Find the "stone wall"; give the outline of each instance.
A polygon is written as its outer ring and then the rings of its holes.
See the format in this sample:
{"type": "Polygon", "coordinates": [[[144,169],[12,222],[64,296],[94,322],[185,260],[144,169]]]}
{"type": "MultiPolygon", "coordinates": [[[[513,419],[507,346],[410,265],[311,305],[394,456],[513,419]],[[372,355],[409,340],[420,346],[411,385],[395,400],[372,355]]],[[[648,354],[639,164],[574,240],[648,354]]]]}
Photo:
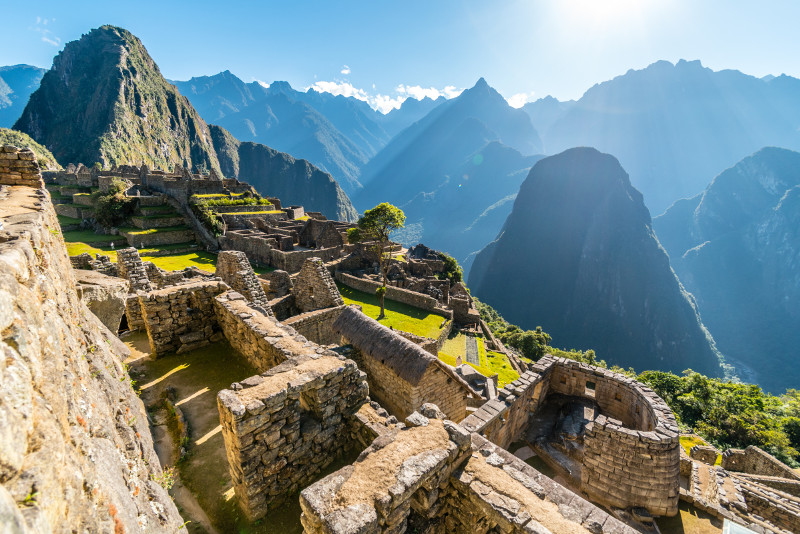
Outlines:
{"type": "Polygon", "coordinates": [[[296,330],[298,334],[315,343],[323,345],[339,344],[341,337],[333,331],[332,324],[339,316],[345,307],[343,305],[332,308],[328,308],[305,313],[291,317],[283,321],[285,325],[290,326],[296,330]]]}
{"type": "Polygon", "coordinates": [[[303,265],[306,260],[315,257],[319,258],[324,262],[328,262],[341,257],[343,253],[343,247],[333,247],[331,248],[321,248],[310,250],[303,250],[283,251],[275,249],[270,249],[270,260],[269,265],[277,269],[284,270],[290,273],[295,273],[301,270],[303,265]]]}
{"type": "Polygon", "coordinates": [[[0,146],[0,185],[7,185],[12,186],[16,185],[43,189],[43,183],[41,173],[33,151],[28,147],[21,149],[11,145],[0,146]]]}
{"type": "Polygon", "coordinates": [[[756,446],[749,446],[745,449],[729,449],[722,453],[722,467],[729,471],[785,478],[795,480],[800,480],[800,475],[786,465],[756,446]]]}
{"type": "Polygon", "coordinates": [[[710,465],[714,465],[719,455],[719,451],[715,448],[711,446],[696,445],[691,448],[690,453],[691,458],[710,465]]]}
{"type": "Polygon", "coordinates": [[[268,316],[250,307],[243,296],[233,291],[216,296],[214,303],[219,324],[232,346],[245,357],[252,366],[261,371],[266,371],[290,358],[314,353],[325,354],[330,353],[299,334],[290,326],[282,324],[273,317],[268,316]]]}
{"type": "MultiPolygon", "coordinates": [[[[132,388],[122,362],[129,352],[78,298],[73,271],[47,190],[21,185],[0,185],[0,333],[0,523],[3,532],[186,532],[181,517],[166,491],[154,479],[162,474],[153,446],[144,406],[132,388]]],[[[17,183],[21,178],[0,169],[0,184],[17,183]]]]}
{"type": "Polygon", "coordinates": [[[441,419],[441,413],[435,406],[425,405],[425,415],[416,412],[409,420],[411,427],[384,434],[365,450],[354,464],[343,468],[302,491],[300,497],[303,527],[306,533],[355,533],[424,532],[429,534],[460,533],[564,533],[587,534],[591,532],[631,534],[635,531],[477,434],[470,434],[457,424],[441,419]]]}
{"type": "Polygon", "coordinates": [[[333,325],[333,329],[356,349],[352,356],[367,374],[373,397],[391,413],[401,419],[420,408],[425,403],[437,404],[451,420],[460,421],[466,416],[467,397],[481,398],[454,370],[420,347],[365,315],[355,307],[346,307],[333,325]]]}
{"type": "Polygon", "coordinates": [[[506,447],[521,436],[530,422],[530,418],[542,404],[547,394],[554,393],[592,399],[599,405],[602,414],[586,426],[580,484],[582,490],[594,500],[608,506],[623,508],[643,507],[655,516],[673,515],[677,512],[680,462],[679,432],[672,411],[652,390],[634,380],[607,370],[547,355],[519,378],[501,390],[498,399],[488,402],[464,421],[463,426],[469,430],[479,432],[498,445],[506,447]]]}
{"type": "MultiPolygon", "coordinates": [[[[433,310],[437,305],[437,300],[427,295],[391,286],[387,286],[387,290],[385,298],[427,310],[433,310]]],[[[342,272],[336,272],[336,280],[349,287],[369,294],[374,295],[377,288],[382,286],[381,283],[365,278],[361,278],[342,272]]]]}
{"type": "Polygon", "coordinates": [[[140,290],[147,292],[155,289],[152,285],[147,274],[146,269],[137,249],[130,246],[130,248],[121,249],[117,251],[117,271],[120,278],[127,279],[130,283],[131,292],[135,292],[140,290]]]}
{"type": "Polygon", "coordinates": [[[158,356],[173,352],[183,353],[222,339],[214,305],[214,297],[228,290],[228,286],[222,281],[200,281],[166,288],[139,295],[139,300],[152,353],[158,356]]]}
{"type": "Polygon", "coordinates": [[[283,505],[287,498],[317,478],[319,472],[354,446],[355,442],[351,437],[351,427],[355,424],[354,415],[367,400],[368,388],[364,373],[360,372],[353,361],[325,354],[293,358],[265,372],[234,385],[234,390],[222,390],[217,397],[223,436],[235,491],[241,507],[249,518],[256,519],[283,505]]]}
{"type": "Polygon", "coordinates": [[[272,315],[267,296],[253,270],[245,253],[240,251],[223,251],[218,254],[216,268],[216,274],[235,291],[243,295],[250,303],[263,309],[267,315],[272,315]]]}
{"type": "Polygon", "coordinates": [[[295,297],[295,304],[302,313],[326,308],[343,306],[344,302],[336,285],[321,259],[314,257],[306,260],[295,281],[292,292],[295,297]]]}

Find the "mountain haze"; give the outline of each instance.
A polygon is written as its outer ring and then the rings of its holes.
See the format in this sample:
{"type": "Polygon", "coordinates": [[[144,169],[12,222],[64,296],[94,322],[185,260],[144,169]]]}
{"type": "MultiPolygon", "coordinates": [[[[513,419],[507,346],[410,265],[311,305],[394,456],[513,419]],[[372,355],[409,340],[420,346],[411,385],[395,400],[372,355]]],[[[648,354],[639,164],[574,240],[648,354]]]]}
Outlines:
{"type": "MultiPolygon", "coordinates": [[[[615,155],[630,174],[632,183],[644,195],[645,203],[657,215],[679,199],[696,195],[706,187],[709,177],[762,147],[771,145],[794,149],[800,149],[800,80],[786,76],[760,79],[732,70],[715,72],[696,61],[681,61],[676,64],[659,61],[642,70],[634,70],[591,88],[575,103],[562,108],[559,116],[542,132],[546,151],[551,154],[575,146],[591,146],[615,155]]],[[[558,111],[557,106],[540,104],[526,108],[542,115],[558,111]]]]}
{"type": "Polygon", "coordinates": [[[476,256],[469,278],[469,284],[474,294],[497,309],[506,319],[525,328],[540,325],[553,336],[554,342],[581,349],[595,348],[599,358],[624,367],[670,370],[679,373],[687,368],[715,375],[720,374],[718,355],[711,339],[701,322],[690,295],[685,292],[669,265],[669,260],[652,231],[650,216],[639,192],[631,186],[628,176],[614,157],[591,148],[576,148],[538,161],[522,185],[500,235],[476,256]]]}
{"type": "Polygon", "coordinates": [[[406,211],[406,229],[395,236],[407,245],[422,241],[428,245],[447,252],[463,263],[470,253],[479,250],[495,236],[510,208],[510,203],[530,167],[539,158],[532,156],[541,148],[540,139],[525,111],[510,107],[502,96],[481,79],[474,86],[453,99],[440,104],[424,117],[401,132],[377,155],[372,159],[362,173],[363,190],[353,196],[359,210],[364,210],[387,200],[406,211]]]}
{"type": "Polygon", "coordinates": [[[303,205],[308,211],[320,211],[329,218],[351,222],[355,222],[359,217],[348,197],[332,177],[304,160],[298,160],[288,155],[261,144],[249,142],[240,142],[231,134],[219,126],[210,125],[211,134],[224,175],[246,181],[262,194],[278,197],[284,206],[303,205]]]}
{"type": "Polygon", "coordinates": [[[687,289],[694,294],[705,323],[715,338],[721,351],[728,357],[742,378],[758,383],[766,389],[777,392],[797,385],[800,379],[795,360],[796,347],[800,346],[800,206],[800,153],[776,148],[764,148],[716,176],[702,194],[678,202],[653,221],[654,228],[670,256],[672,265],[687,289]]]}
{"type": "Polygon", "coordinates": [[[17,65],[0,67],[0,127],[11,127],[20,116],[32,92],[36,90],[46,69],[21,64],[17,65]]]}

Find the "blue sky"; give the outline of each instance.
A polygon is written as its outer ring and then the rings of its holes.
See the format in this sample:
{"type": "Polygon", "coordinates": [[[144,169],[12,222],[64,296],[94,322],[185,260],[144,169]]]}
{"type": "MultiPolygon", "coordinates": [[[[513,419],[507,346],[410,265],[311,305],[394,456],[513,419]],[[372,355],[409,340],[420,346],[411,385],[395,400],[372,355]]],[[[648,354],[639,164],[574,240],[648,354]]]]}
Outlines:
{"type": "Polygon", "coordinates": [[[385,109],[410,96],[445,94],[452,96],[482,76],[515,105],[550,94],[562,99],[577,98],[594,84],[659,60],[698,59],[715,70],[732,68],[757,76],[786,73],[800,78],[800,31],[800,2],[793,0],[750,2],[735,0],[600,0],[454,1],[450,0],[404,1],[256,1],[252,2],[160,1],[62,1],[3,2],[3,31],[0,35],[0,65],[23,63],[49,67],[55,54],[68,42],[102,23],[126,27],[141,39],[167,78],[181,80],[228,69],[247,82],[285,80],[300,90],[312,86],[361,97],[385,109]]]}

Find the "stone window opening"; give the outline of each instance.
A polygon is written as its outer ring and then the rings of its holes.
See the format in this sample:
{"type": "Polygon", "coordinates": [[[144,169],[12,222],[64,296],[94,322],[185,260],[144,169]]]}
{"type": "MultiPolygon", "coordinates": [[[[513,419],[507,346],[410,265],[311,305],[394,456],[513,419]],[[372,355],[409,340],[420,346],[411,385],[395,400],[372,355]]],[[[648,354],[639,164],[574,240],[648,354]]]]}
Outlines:
{"type": "Polygon", "coordinates": [[[615,393],[614,399],[621,402],[622,399],[620,394],[619,393],[615,393]]]}
{"type": "Polygon", "coordinates": [[[596,389],[596,383],[592,381],[587,381],[585,387],[585,394],[590,397],[594,398],[595,397],[596,389]]]}
{"type": "Polygon", "coordinates": [[[562,384],[566,384],[566,378],[565,376],[561,376],[560,379],[560,383],[562,384]]]}

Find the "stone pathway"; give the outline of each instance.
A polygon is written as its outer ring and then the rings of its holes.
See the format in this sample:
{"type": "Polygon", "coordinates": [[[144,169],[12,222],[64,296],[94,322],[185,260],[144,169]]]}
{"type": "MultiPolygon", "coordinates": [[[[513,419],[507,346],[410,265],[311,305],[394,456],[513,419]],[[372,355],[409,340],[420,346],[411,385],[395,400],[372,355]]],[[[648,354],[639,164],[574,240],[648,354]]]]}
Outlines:
{"type": "Polygon", "coordinates": [[[480,362],[478,348],[476,338],[471,336],[467,336],[466,341],[466,360],[467,362],[475,365],[480,366],[480,362]]]}

